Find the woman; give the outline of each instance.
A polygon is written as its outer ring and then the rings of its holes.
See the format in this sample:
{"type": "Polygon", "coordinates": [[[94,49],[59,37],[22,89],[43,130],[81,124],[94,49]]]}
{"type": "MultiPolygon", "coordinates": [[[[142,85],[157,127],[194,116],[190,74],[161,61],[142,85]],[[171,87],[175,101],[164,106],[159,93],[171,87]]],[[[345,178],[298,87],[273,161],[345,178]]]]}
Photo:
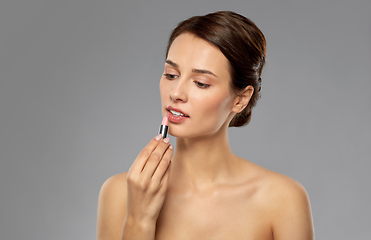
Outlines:
{"type": "Polygon", "coordinates": [[[236,127],[244,125],[250,121],[252,109],[260,95],[261,73],[265,62],[266,42],[263,34],[249,19],[232,12],[217,12],[202,16],[193,17],[180,23],[170,36],[163,75],[160,81],[160,89],[162,105],[162,114],[169,117],[169,133],[176,138],[176,153],[168,138],[162,139],[160,135],[151,140],[138,156],[128,172],[119,174],[110,178],[103,184],[99,198],[97,231],[98,239],[135,239],[148,240],[159,239],[163,240],[202,239],[250,239],[269,240],[292,239],[309,240],[314,238],[311,213],[308,197],[303,187],[295,181],[285,176],[268,170],[235,155],[231,152],[228,140],[228,127],[236,127]]]}

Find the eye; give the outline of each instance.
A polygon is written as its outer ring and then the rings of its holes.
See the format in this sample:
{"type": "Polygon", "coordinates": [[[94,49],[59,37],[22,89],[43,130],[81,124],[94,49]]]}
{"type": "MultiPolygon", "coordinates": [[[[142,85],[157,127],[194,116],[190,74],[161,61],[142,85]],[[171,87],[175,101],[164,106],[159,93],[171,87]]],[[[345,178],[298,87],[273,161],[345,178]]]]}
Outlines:
{"type": "Polygon", "coordinates": [[[164,73],[166,74],[162,74],[169,80],[172,80],[178,77],[177,75],[170,74],[164,73]]]}
{"type": "Polygon", "coordinates": [[[207,88],[211,86],[209,84],[205,84],[197,81],[195,81],[195,84],[200,88],[207,88]]]}

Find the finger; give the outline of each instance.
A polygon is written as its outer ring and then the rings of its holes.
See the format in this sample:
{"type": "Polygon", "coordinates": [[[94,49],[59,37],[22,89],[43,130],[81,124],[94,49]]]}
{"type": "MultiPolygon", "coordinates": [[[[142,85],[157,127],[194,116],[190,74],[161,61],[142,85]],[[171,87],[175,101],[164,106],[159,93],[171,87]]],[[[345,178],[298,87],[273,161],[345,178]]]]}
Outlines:
{"type": "Polygon", "coordinates": [[[173,147],[171,144],[168,149],[166,151],[158,165],[154,172],[153,177],[152,175],[152,180],[155,185],[160,185],[165,175],[168,170],[169,166],[171,162],[171,158],[173,153],[173,147]]]}
{"type": "Polygon", "coordinates": [[[168,189],[168,185],[170,176],[171,168],[171,162],[170,162],[166,171],[165,174],[164,174],[160,184],[160,188],[159,193],[162,194],[166,193],[167,189],[168,189]]]}
{"type": "Polygon", "coordinates": [[[159,134],[148,143],[146,147],[143,148],[135,160],[131,167],[129,171],[129,173],[132,172],[140,173],[143,169],[148,159],[157,146],[160,142],[162,138],[162,135],[159,134]]]}
{"type": "Polygon", "coordinates": [[[163,156],[169,145],[170,138],[166,138],[161,141],[160,142],[152,153],[149,157],[147,162],[146,163],[142,172],[144,178],[148,179],[149,180],[152,176],[156,168],[163,156]]]}

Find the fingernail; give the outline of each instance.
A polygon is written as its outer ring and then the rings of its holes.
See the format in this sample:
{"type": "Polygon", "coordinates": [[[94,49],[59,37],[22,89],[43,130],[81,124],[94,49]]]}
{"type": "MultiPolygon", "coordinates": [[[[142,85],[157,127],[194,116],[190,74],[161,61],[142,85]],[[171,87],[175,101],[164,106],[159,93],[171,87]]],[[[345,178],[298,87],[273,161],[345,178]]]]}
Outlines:
{"type": "Polygon", "coordinates": [[[162,140],[162,135],[160,134],[155,137],[155,138],[158,142],[161,138],[162,140]]]}
{"type": "Polygon", "coordinates": [[[162,140],[166,143],[169,143],[170,142],[170,138],[166,137],[168,138],[166,138],[162,140]]]}
{"type": "Polygon", "coordinates": [[[169,149],[173,149],[173,145],[171,143],[169,146],[169,149]]]}

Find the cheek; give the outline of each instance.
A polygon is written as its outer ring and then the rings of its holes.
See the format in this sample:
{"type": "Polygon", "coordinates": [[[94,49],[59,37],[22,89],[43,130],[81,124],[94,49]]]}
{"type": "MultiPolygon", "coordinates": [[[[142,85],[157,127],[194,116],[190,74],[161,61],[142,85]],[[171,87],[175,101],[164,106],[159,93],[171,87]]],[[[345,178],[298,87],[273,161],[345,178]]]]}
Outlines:
{"type": "Polygon", "coordinates": [[[164,100],[166,96],[169,96],[169,84],[165,84],[167,83],[161,78],[159,85],[160,95],[161,95],[161,99],[164,100]]]}
{"type": "Polygon", "coordinates": [[[231,101],[231,96],[227,93],[224,91],[216,91],[209,94],[205,95],[202,94],[199,98],[199,101],[204,102],[206,106],[210,106],[207,108],[211,111],[215,111],[217,112],[225,110],[226,107],[230,105],[229,104],[231,101]]]}
{"type": "Polygon", "coordinates": [[[203,114],[202,115],[206,114],[208,116],[212,118],[216,121],[224,122],[225,118],[230,114],[231,108],[231,96],[227,94],[223,93],[215,93],[210,96],[201,96],[197,98],[195,102],[203,114]]]}

